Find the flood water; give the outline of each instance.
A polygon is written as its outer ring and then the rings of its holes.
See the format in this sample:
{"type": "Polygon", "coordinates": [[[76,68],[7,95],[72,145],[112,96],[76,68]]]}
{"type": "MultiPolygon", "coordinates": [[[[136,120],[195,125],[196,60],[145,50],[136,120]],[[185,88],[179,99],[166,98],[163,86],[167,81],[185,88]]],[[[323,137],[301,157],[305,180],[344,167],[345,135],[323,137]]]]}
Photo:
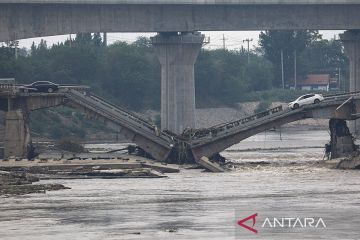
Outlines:
{"type": "MultiPolygon", "coordinates": [[[[282,132],[282,140],[277,132],[259,134],[227,150],[223,154],[228,159],[241,163],[248,162],[232,172],[222,173],[206,173],[199,170],[188,170],[182,169],[180,173],[168,174],[169,178],[155,179],[136,179],[50,180],[41,183],[62,183],[72,189],[30,195],[7,197],[0,197],[0,239],[112,239],[335,239],[360,239],[360,171],[331,170],[317,164],[324,156],[321,148],[330,138],[326,131],[310,131],[308,132],[282,132]],[[261,229],[261,219],[265,216],[302,217],[322,217],[326,223],[326,228],[316,229],[261,229]],[[258,230],[258,235],[236,225],[237,221],[254,213],[258,214],[258,221],[254,227],[258,230]],[[255,151],[254,148],[263,148],[268,150],[255,151]]],[[[247,225],[252,226],[251,220],[247,225]]]]}

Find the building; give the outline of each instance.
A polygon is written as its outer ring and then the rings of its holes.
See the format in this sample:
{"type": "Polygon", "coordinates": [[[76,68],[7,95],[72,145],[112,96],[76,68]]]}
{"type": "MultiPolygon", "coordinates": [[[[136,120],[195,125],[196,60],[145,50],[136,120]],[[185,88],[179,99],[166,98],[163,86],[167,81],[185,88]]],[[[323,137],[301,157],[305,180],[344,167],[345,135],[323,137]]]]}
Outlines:
{"type": "Polygon", "coordinates": [[[311,74],[306,77],[308,78],[298,83],[299,88],[302,90],[314,90],[329,91],[331,76],[330,78],[330,74],[311,74]]]}

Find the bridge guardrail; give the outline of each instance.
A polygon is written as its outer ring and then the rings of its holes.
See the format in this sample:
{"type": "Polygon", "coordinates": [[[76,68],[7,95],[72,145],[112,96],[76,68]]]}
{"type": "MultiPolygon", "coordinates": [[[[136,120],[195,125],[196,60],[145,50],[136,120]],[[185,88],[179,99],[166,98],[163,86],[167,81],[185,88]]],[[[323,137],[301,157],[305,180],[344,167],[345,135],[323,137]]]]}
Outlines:
{"type": "Polygon", "coordinates": [[[175,140],[173,137],[165,133],[158,130],[156,126],[149,123],[143,119],[132,113],[128,111],[122,109],[111,103],[104,100],[97,96],[90,93],[82,93],[75,90],[69,90],[68,94],[71,99],[80,102],[81,105],[90,106],[96,111],[101,111],[107,115],[109,119],[112,119],[118,122],[123,122],[125,126],[133,127],[131,128],[136,129],[142,128],[143,130],[147,129],[153,137],[159,137],[167,142],[175,140]]]}
{"type": "Polygon", "coordinates": [[[101,104],[108,106],[108,107],[112,108],[120,113],[125,113],[132,118],[137,121],[142,123],[143,124],[147,125],[151,128],[153,128],[153,125],[143,118],[135,113],[129,111],[123,108],[121,108],[99,96],[92,93],[89,93],[89,96],[93,98],[93,99],[101,104]]]}
{"type": "Polygon", "coordinates": [[[162,135],[166,136],[168,138],[173,140],[173,136],[170,134],[165,133],[167,132],[160,132],[156,125],[150,123],[146,120],[140,116],[135,113],[128,111],[113,104],[98,96],[94,94],[90,93],[90,97],[99,103],[110,108],[114,111],[126,117],[139,124],[155,133],[159,136],[162,135]]]}
{"type": "Polygon", "coordinates": [[[234,121],[218,125],[208,128],[195,130],[191,129],[186,129],[182,135],[182,136],[187,139],[195,140],[208,137],[215,136],[219,133],[235,127],[238,127],[250,122],[257,120],[270,115],[283,111],[283,107],[281,105],[274,108],[272,108],[267,110],[250,116],[234,121]]]}
{"type": "Polygon", "coordinates": [[[356,91],[354,92],[349,92],[337,94],[326,95],[323,97],[327,100],[332,99],[336,98],[335,99],[343,97],[346,98],[347,96],[347,98],[351,96],[358,95],[360,95],[360,91],[356,91]]]}
{"type": "Polygon", "coordinates": [[[3,93],[10,94],[14,94],[16,90],[15,78],[0,78],[0,94],[5,94],[3,93]]]}

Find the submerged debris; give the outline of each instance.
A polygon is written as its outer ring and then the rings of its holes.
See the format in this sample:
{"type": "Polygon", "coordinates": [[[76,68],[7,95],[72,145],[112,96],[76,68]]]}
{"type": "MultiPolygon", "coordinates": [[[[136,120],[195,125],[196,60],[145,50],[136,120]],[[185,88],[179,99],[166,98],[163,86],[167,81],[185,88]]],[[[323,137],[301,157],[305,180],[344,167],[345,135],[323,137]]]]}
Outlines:
{"type": "Polygon", "coordinates": [[[130,159],[128,155],[123,155],[123,157],[114,159],[106,159],[90,158],[84,159],[80,158],[71,160],[65,159],[36,159],[33,161],[21,160],[23,161],[10,161],[2,162],[0,169],[8,171],[25,172],[33,174],[41,179],[72,179],[95,178],[159,178],[166,177],[165,173],[172,173],[179,172],[179,169],[177,165],[164,164],[138,157],[130,159]]]}
{"type": "Polygon", "coordinates": [[[71,189],[68,187],[66,187],[60,184],[38,184],[34,185],[30,184],[32,185],[0,185],[0,196],[3,195],[21,195],[35,193],[46,193],[46,191],[53,191],[65,189],[71,189]]]}
{"type": "Polygon", "coordinates": [[[225,172],[225,169],[222,167],[217,163],[208,159],[208,158],[204,156],[197,160],[197,163],[206,169],[212,172],[225,172]]]}
{"type": "Polygon", "coordinates": [[[341,159],[340,160],[337,164],[336,167],[338,169],[360,169],[360,155],[358,154],[354,154],[351,156],[349,156],[345,158],[341,159]]]}
{"type": "Polygon", "coordinates": [[[40,184],[32,185],[33,182],[39,181],[39,178],[27,173],[22,172],[18,173],[19,172],[14,172],[0,171],[0,195],[18,195],[34,193],[44,193],[47,191],[57,190],[64,189],[70,189],[60,184],[40,184]]]}

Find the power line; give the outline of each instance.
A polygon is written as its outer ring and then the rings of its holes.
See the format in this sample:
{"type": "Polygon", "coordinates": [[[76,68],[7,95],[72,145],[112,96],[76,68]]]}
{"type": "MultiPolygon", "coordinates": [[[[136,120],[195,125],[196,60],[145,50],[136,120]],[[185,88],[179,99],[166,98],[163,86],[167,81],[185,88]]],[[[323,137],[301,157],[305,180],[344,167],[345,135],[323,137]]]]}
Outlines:
{"type": "Polygon", "coordinates": [[[248,64],[250,61],[250,43],[251,41],[252,43],[253,39],[247,39],[243,40],[244,43],[247,42],[247,46],[248,60],[248,64]]]}
{"type": "Polygon", "coordinates": [[[284,90],[285,88],[284,73],[284,52],[282,48],[281,53],[281,70],[282,82],[282,86],[284,90]]]}

